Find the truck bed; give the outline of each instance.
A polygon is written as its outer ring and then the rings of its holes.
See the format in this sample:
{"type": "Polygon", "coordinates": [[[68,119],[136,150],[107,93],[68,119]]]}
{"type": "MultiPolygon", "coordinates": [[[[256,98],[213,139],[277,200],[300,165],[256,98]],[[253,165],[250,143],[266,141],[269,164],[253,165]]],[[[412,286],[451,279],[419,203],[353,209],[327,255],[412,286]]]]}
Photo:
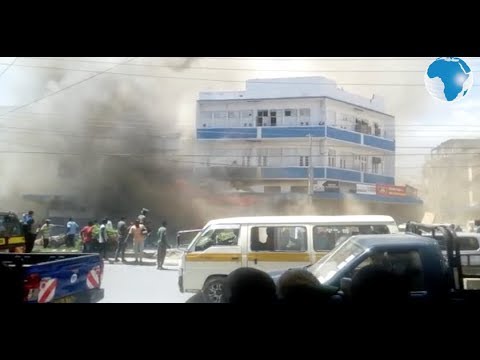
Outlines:
{"type": "Polygon", "coordinates": [[[4,284],[6,291],[2,291],[5,295],[0,296],[0,302],[18,302],[37,303],[60,302],[97,302],[103,298],[103,289],[101,289],[101,282],[103,274],[103,262],[98,254],[65,253],[65,254],[36,253],[32,254],[0,254],[0,283],[4,284]]]}

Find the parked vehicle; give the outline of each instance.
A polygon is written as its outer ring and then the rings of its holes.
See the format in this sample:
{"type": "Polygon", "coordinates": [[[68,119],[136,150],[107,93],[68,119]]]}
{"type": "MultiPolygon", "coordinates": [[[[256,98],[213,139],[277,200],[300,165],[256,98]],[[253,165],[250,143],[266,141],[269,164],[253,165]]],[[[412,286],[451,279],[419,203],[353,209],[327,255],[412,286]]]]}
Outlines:
{"type": "Polygon", "coordinates": [[[210,221],[193,240],[183,254],[179,274],[179,287],[181,292],[195,292],[202,291],[208,301],[219,302],[223,295],[223,279],[232,271],[240,267],[252,267],[267,271],[308,265],[313,263],[322,257],[337,245],[343,242],[352,235],[373,233],[382,234],[398,233],[398,229],[394,219],[388,216],[267,216],[218,219],[210,221]]]}
{"type": "Polygon", "coordinates": [[[100,301],[104,296],[104,291],[101,287],[104,266],[99,254],[81,254],[73,253],[69,254],[31,253],[29,254],[0,254],[0,282],[2,286],[2,294],[0,298],[0,302],[15,303],[50,303],[54,302],[73,303],[92,303],[100,301]]]}
{"type": "MultiPolygon", "coordinates": [[[[479,282],[480,276],[471,273],[468,265],[463,265],[461,260],[462,256],[478,258],[479,254],[462,255],[460,249],[460,243],[454,231],[445,226],[440,226],[409,223],[405,234],[366,235],[353,236],[316,263],[307,268],[323,284],[337,288],[340,295],[345,297],[349,292],[351,280],[359,270],[365,266],[376,263],[385,266],[399,274],[407,276],[410,281],[410,297],[412,301],[422,303],[434,301],[467,302],[480,300],[480,291],[468,286],[470,280],[479,282]],[[445,240],[445,254],[442,253],[442,249],[438,241],[430,236],[421,236],[417,234],[421,230],[428,232],[440,232],[445,240]]],[[[270,272],[276,282],[279,278],[283,271],[270,272]]]]}

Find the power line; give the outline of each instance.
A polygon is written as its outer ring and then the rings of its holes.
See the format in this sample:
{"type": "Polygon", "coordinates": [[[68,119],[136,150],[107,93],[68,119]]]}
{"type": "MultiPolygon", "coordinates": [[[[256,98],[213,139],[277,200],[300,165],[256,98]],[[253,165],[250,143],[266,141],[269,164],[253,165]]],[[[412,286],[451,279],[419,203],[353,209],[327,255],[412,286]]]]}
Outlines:
{"type": "MultiPolygon", "coordinates": [[[[99,114],[96,116],[91,116],[81,117],[82,120],[100,120],[100,122],[113,123],[119,123],[123,122],[134,123],[143,123],[151,121],[147,119],[143,120],[137,120],[139,116],[132,115],[127,118],[122,117],[120,121],[117,121],[105,119],[105,116],[110,117],[115,116],[108,112],[104,114],[99,114]]],[[[461,128],[463,127],[480,128],[480,125],[470,124],[441,125],[433,124],[422,124],[415,123],[411,124],[396,124],[392,126],[386,125],[382,127],[387,129],[400,128],[423,127],[427,128],[446,127],[451,128],[456,127],[461,128]]],[[[64,118],[73,116],[67,113],[60,113],[32,112],[25,111],[21,112],[16,112],[10,116],[25,116],[29,115],[40,116],[59,117],[64,118]]],[[[197,120],[195,119],[188,122],[175,122],[175,124],[190,124],[195,125],[197,120]]],[[[193,128],[194,130],[199,129],[205,129],[203,128],[193,128]]],[[[280,125],[274,128],[282,128],[280,125]]],[[[73,117],[71,118],[76,120],[78,119],[73,117]]],[[[243,129],[244,127],[238,127],[243,129]]],[[[330,127],[334,126],[328,125],[330,127]]],[[[349,131],[353,130],[346,130],[349,131]]]]}
{"type": "MultiPolygon", "coordinates": [[[[38,68],[45,68],[72,71],[87,72],[96,74],[84,80],[86,81],[93,77],[106,73],[116,75],[135,77],[155,78],[164,79],[194,81],[220,82],[225,83],[245,83],[246,80],[217,79],[188,77],[142,74],[126,73],[109,71],[113,68],[123,64],[118,64],[103,71],[73,69],[39,66],[33,66],[21,65],[25,67],[38,68]]],[[[260,84],[273,84],[280,85],[278,84],[297,85],[331,86],[388,86],[386,87],[395,86],[400,86],[413,87],[420,86],[425,87],[424,83],[415,84],[403,83],[364,83],[360,82],[356,83],[342,82],[336,82],[335,84],[329,83],[306,82],[286,81],[279,82],[277,81],[261,81],[261,79],[255,79],[255,83],[260,84]]],[[[471,86],[480,86],[480,84],[475,83],[471,86]]],[[[56,94],[53,93],[44,97],[46,97],[56,94]]],[[[35,102],[44,99],[41,98],[35,102]]],[[[32,105],[30,103],[24,106],[32,105]]],[[[77,84],[72,84],[73,86],[77,84]]]]}
{"type": "MultiPolygon", "coordinates": [[[[0,154],[15,154],[22,155],[20,154],[33,155],[50,155],[73,156],[92,156],[107,157],[136,158],[157,157],[160,155],[148,153],[144,154],[126,153],[96,153],[92,152],[84,153],[76,152],[78,153],[70,152],[50,152],[46,151],[42,152],[36,151],[0,151],[0,154]]],[[[226,163],[203,161],[184,160],[174,159],[167,157],[163,157],[160,161],[168,161],[178,163],[186,163],[202,165],[209,167],[222,166],[230,169],[257,168],[257,166],[252,167],[242,166],[238,165],[234,166],[230,163],[226,163]]],[[[455,165],[453,166],[429,166],[428,169],[443,168],[449,169],[452,168],[480,168],[480,166],[472,165],[474,166],[464,165],[455,165]]],[[[425,169],[425,166],[398,166],[394,169],[425,169]]],[[[261,168],[281,168],[292,167],[292,166],[267,166],[261,168]]],[[[347,168],[333,167],[333,169],[348,170],[361,172],[358,170],[347,168]]],[[[328,167],[329,166],[321,165],[315,167],[320,168],[328,167]]],[[[293,166],[295,167],[308,169],[304,166],[293,166]]],[[[385,177],[390,175],[381,175],[385,177]]],[[[382,174],[374,174],[378,176],[382,174]]]]}
{"type": "MultiPolygon", "coordinates": [[[[350,70],[341,70],[319,69],[298,70],[286,69],[279,69],[239,68],[220,67],[204,66],[190,66],[186,67],[179,65],[146,64],[144,63],[129,63],[122,66],[135,66],[144,67],[163,68],[189,70],[203,70],[226,71],[237,71],[260,72],[276,72],[299,73],[378,73],[425,73],[426,70],[350,70]]],[[[58,61],[103,64],[119,64],[114,62],[95,61],[83,60],[76,60],[48,58],[31,57],[27,59],[58,61]]],[[[76,71],[87,71],[89,70],[84,70],[61,68],[57,68],[62,69],[76,71]]],[[[27,65],[19,65],[17,66],[34,67],[27,65]]],[[[58,69],[55,67],[44,67],[47,68],[58,69]]]]}
{"type": "MultiPolygon", "coordinates": [[[[7,65],[5,69],[0,73],[0,78],[2,77],[9,68],[13,66],[18,58],[16,56],[13,61],[11,63],[7,64],[6,65],[7,65]]],[[[4,65],[6,64],[2,64],[4,65]]]]}
{"type": "MultiPolygon", "coordinates": [[[[55,95],[66,90],[85,82],[104,73],[105,73],[112,69],[116,67],[118,65],[115,65],[101,72],[99,72],[80,81],[76,82],[56,91],[36,99],[31,102],[28,103],[17,107],[2,114],[0,114],[0,118],[1,117],[10,113],[12,113],[20,109],[27,107],[44,99],[55,95]]],[[[135,59],[136,58],[134,58],[127,61],[126,62],[126,63],[135,59]]]]}

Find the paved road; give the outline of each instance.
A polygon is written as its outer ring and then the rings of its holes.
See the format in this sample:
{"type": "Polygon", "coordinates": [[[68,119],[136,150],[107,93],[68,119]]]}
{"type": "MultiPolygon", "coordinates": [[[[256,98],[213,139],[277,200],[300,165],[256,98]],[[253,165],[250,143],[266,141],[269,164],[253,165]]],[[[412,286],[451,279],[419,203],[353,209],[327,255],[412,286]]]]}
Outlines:
{"type": "Polygon", "coordinates": [[[105,296],[101,303],[184,303],[192,294],[182,294],[178,289],[177,280],[178,270],[157,270],[153,262],[145,265],[133,265],[117,263],[115,264],[105,264],[104,276],[102,286],[105,290],[105,296]]]}

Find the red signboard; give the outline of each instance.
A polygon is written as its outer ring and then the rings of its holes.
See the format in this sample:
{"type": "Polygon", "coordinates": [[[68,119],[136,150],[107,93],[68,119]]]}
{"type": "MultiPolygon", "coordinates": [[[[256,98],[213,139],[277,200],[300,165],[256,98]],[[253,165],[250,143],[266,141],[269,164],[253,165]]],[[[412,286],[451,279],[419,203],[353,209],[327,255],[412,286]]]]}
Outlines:
{"type": "Polygon", "coordinates": [[[377,195],[388,196],[406,196],[406,190],[405,186],[401,186],[385,185],[377,184],[376,187],[376,191],[377,195]]]}

